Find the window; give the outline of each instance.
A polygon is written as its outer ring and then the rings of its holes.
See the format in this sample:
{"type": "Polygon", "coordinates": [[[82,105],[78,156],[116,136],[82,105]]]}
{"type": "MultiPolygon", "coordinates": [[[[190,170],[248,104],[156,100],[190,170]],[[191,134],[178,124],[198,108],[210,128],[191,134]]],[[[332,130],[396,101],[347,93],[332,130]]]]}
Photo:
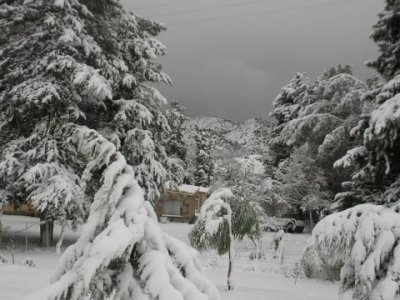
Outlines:
{"type": "Polygon", "coordinates": [[[163,210],[165,215],[181,215],[181,202],[179,201],[164,201],[164,210],[163,210]]]}

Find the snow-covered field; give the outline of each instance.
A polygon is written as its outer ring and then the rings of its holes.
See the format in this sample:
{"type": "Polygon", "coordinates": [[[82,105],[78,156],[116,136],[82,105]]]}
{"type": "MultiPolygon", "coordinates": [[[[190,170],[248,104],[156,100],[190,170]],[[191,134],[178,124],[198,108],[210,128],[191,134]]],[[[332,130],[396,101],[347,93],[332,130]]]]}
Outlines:
{"type": "MultiPolygon", "coordinates": [[[[263,255],[259,260],[249,259],[255,251],[255,246],[249,241],[235,244],[234,278],[235,288],[232,292],[226,290],[227,257],[220,257],[214,252],[206,252],[199,255],[207,274],[217,286],[224,300],[316,300],[351,299],[346,294],[344,298],[340,298],[338,284],[326,281],[304,279],[299,273],[298,263],[303,249],[309,240],[309,235],[286,235],[282,262],[274,256],[274,252],[271,246],[272,233],[264,233],[260,246],[260,250],[263,255]]],[[[44,249],[37,246],[39,235],[39,227],[36,225],[28,229],[29,237],[28,251],[25,250],[25,236],[24,229],[26,225],[30,226],[38,222],[36,218],[2,216],[0,219],[4,227],[10,226],[9,233],[16,232],[15,261],[15,265],[11,265],[11,250],[8,237],[5,237],[0,245],[0,254],[7,258],[9,264],[0,264],[0,300],[19,300],[46,285],[56,265],[59,258],[54,249],[44,249]],[[26,258],[32,258],[37,265],[36,267],[29,267],[19,264],[26,258]]],[[[183,241],[188,242],[187,235],[192,225],[184,224],[170,223],[161,225],[163,230],[183,241]]],[[[72,243],[79,233],[67,232],[66,237],[66,243],[72,243]]],[[[56,238],[60,229],[57,225],[55,231],[56,238]]]]}

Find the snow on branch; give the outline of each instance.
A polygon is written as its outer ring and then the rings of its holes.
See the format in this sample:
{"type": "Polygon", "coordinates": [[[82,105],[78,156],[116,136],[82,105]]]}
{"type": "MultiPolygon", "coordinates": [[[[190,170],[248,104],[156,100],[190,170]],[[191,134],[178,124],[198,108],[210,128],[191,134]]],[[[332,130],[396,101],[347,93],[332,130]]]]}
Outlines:
{"type": "Polygon", "coordinates": [[[343,168],[347,168],[354,165],[357,159],[358,159],[365,156],[366,150],[365,146],[358,146],[347,151],[346,155],[341,158],[334,163],[334,167],[337,168],[341,167],[343,168]]]}
{"type": "Polygon", "coordinates": [[[69,144],[74,145],[76,153],[86,158],[88,166],[85,171],[87,180],[94,180],[94,174],[101,173],[100,186],[94,197],[88,219],[77,242],[67,249],[53,278],[51,285],[28,298],[32,300],[79,299],[151,299],[219,299],[216,289],[202,274],[194,256],[177,241],[164,235],[159,227],[152,208],[143,198],[143,192],[135,180],[134,170],[126,162],[122,154],[116,151],[115,146],[95,131],[82,126],[66,125],[61,131],[61,137],[64,136],[69,144]],[[174,254],[172,258],[169,254],[169,250],[174,254]]]}
{"type": "Polygon", "coordinates": [[[286,144],[290,146],[301,144],[305,142],[310,139],[320,140],[321,144],[326,135],[339,126],[343,124],[343,120],[337,117],[330,114],[323,114],[315,114],[295,119],[287,123],[283,129],[281,133],[279,138],[286,144]]]}

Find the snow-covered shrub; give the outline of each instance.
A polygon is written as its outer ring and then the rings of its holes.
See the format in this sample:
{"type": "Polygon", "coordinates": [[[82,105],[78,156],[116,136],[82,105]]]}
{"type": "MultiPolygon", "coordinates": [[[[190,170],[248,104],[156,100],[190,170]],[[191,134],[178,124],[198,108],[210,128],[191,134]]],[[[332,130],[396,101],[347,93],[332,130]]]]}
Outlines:
{"type": "Polygon", "coordinates": [[[275,232],[273,237],[274,249],[276,253],[284,237],[285,233],[283,229],[278,230],[280,231],[275,232]]]}
{"type": "Polygon", "coordinates": [[[21,265],[23,265],[29,267],[36,267],[37,265],[33,259],[29,258],[25,258],[25,259],[21,261],[21,265]]]}
{"type": "Polygon", "coordinates": [[[200,215],[194,226],[189,234],[189,238],[192,246],[201,251],[209,249],[215,249],[221,255],[228,253],[229,258],[228,281],[228,290],[233,288],[231,277],[233,262],[233,242],[234,238],[241,240],[246,236],[255,241],[260,238],[260,232],[257,219],[257,214],[249,202],[234,196],[231,190],[223,188],[213,192],[205,202],[201,208],[200,215]]]}
{"type": "Polygon", "coordinates": [[[8,261],[4,256],[0,254],[0,264],[7,264],[8,262],[8,261]]]}
{"type": "Polygon", "coordinates": [[[249,260],[256,260],[263,259],[265,257],[264,253],[261,252],[257,250],[253,250],[255,251],[251,251],[249,255],[249,260]]]}
{"type": "Polygon", "coordinates": [[[312,241],[305,251],[303,259],[303,268],[307,276],[322,272],[333,278],[339,267],[341,287],[343,291],[352,289],[353,299],[368,300],[393,300],[399,292],[400,278],[400,203],[390,208],[369,204],[362,204],[346,210],[342,212],[329,215],[317,224],[312,233],[312,241]]]}
{"type": "Polygon", "coordinates": [[[323,259],[317,254],[314,251],[311,247],[307,247],[303,254],[301,261],[301,268],[305,276],[309,278],[320,278],[328,280],[340,280],[340,271],[343,266],[343,262],[339,261],[336,261],[332,263],[323,259]]]}

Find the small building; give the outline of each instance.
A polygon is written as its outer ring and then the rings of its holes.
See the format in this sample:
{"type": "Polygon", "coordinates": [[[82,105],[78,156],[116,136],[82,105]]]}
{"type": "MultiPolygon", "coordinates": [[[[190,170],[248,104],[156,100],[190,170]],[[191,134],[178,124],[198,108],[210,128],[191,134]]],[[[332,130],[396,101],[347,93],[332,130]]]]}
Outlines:
{"type": "Polygon", "coordinates": [[[195,186],[193,185],[182,185],[175,189],[170,189],[166,188],[161,196],[160,200],[156,204],[156,213],[159,218],[166,218],[171,221],[178,222],[187,222],[191,223],[194,222],[202,206],[208,197],[209,192],[209,188],[195,186]]]}
{"type": "Polygon", "coordinates": [[[25,201],[18,206],[16,206],[9,204],[4,205],[2,209],[2,213],[5,215],[14,215],[23,216],[36,217],[39,215],[38,214],[31,203],[29,201],[25,201]]]}

